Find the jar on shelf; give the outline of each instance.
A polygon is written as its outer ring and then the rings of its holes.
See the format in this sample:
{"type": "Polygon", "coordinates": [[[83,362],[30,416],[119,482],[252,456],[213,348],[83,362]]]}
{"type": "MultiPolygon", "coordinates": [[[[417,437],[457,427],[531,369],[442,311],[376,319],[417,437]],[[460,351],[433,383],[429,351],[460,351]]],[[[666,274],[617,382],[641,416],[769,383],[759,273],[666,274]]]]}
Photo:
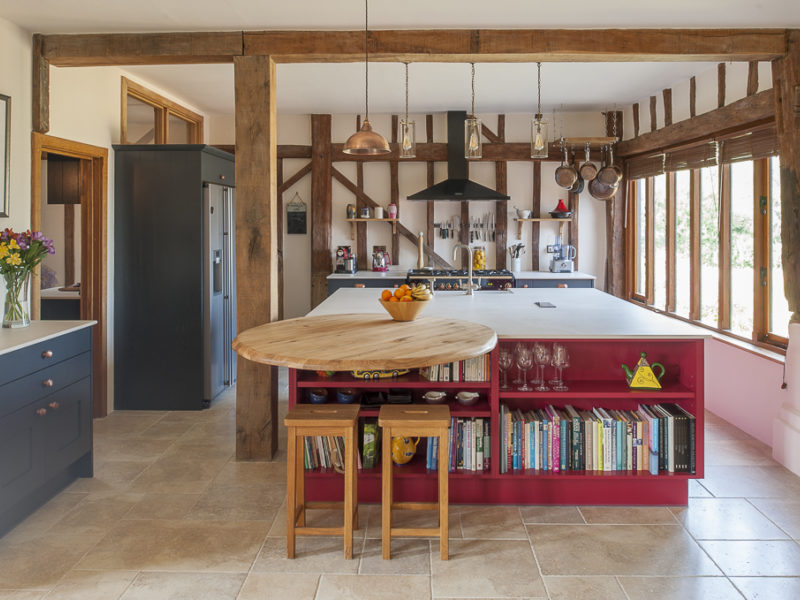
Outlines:
{"type": "Polygon", "coordinates": [[[356,218],[357,215],[356,206],[355,204],[347,204],[346,209],[346,218],[348,219],[352,219],[356,218]]]}
{"type": "Polygon", "coordinates": [[[473,248],[473,270],[486,270],[486,256],[485,249],[482,245],[477,247],[473,248]]]}
{"type": "Polygon", "coordinates": [[[394,203],[390,203],[387,208],[388,219],[389,218],[393,219],[397,217],[397,207],[394,203]]]}

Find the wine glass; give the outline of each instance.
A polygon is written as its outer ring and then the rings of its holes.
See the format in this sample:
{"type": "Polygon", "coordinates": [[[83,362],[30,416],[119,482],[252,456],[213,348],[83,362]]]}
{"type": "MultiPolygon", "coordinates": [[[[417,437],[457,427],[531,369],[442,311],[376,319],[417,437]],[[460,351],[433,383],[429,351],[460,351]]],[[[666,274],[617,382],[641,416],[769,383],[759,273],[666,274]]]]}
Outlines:
{"type": "MultiPolygon", "coordinates": [[[[520,350],[526,346],[521,342],[517,342],[514,347],[513,356],[515,357],[519,354],[520,350]]],[[[523,383],[522,374],[518,368],[517,376],[512,382],[513,385],[520,385],[523,383]]]]}
{"type": "Polygon", "coordinates": [[[533,354],[530,348],[524,345],[521,345],[516,354],[516,363],[522,373],[522,385],[517,389],[520,391],[531,391],[534,389],[527,385],[527,372],[533,364],[533,354]]]}
{"type": "Polygon", "coordinates": [[[506,390],[511,389],[507,381],[507,372],[513,364],[513,353],[506,347],[502,347],[499,349],[498,360],[498,367],[503,376],[502,384],[500,387],[501,390],[506,390]]]}
{"type": "Polygon", "coordinates": [[[560,343],[556,342],[553,345],[550,357],[549,365],[554,367],[553,378],[548,381],[552,386],[558,385],[563,383],[560,378],[560,375],[556,369],[555,371],[555,366],[554,361],[556,354],[561,354],[564,350],[564,346],[560,343]]]}
{"type": "Polygon", "coordinates": [[[547,345],[540,342],[535,343],[533,352],[535,364],[537,365],[537,378],[538,384],[535,388],[536,391],[542,392],[549,391],[549,389],[545,382],[544,374],[546,365],[548,365],[550,361],[550,350],[547,345]]]}
{"type": "Polygon", "coordinates": [[[570,366],[569,354],[566,348],[562,345],[557,345],[558,347],[554,346],[554,350],[552,358],[552,363],[556,370],[557,375],[556,376],[557,381],[553,386],[553,390],[561,392],[570,389],[563,383],[563,369],[570,366]]]}

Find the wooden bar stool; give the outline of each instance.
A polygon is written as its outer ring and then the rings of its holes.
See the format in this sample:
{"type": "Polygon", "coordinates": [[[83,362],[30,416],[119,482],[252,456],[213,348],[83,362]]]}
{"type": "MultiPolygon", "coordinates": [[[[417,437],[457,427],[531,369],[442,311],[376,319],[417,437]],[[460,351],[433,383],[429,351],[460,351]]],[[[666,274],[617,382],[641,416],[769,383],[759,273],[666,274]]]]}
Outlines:
{"type": "Polygon", "coordinates": [[[378,423],[382,430],[382,558],[389,559],[391,554],[391,536],[423,537],[439,535],[440,541],[440,556],[443,561],[449,559],[448,472],[448,430],[450,423],[450,411],[448,406],[398,405],[383,405],[380,410],[378,423]],[[438,502],[393,502],[393,466],[391,444],[393,437],[439,437],[438,484],[438,502]],[[439,510],[439,526],[435,528],[392,528],[392,509],[421,510],[439,510]]]}
{"type": "Polygon", "coordinates": [[[353,530],[358,528],[356,440],[359,405],[323,405],[299,404],[290,409],[284,420],[288,430],[287,451],[287,558],[295,558],[295,538],[299,535],[343,535],[345,558],[351,559],[353,555],[353,530]],[[344,467],[344,499],[340,502],[305,502],[304,477],[304,436],[343,436],[345,446],[344,467]],[[321,509],[344,508],[344,523],[342,527],[306,527],[306,509],[321,509]]]}

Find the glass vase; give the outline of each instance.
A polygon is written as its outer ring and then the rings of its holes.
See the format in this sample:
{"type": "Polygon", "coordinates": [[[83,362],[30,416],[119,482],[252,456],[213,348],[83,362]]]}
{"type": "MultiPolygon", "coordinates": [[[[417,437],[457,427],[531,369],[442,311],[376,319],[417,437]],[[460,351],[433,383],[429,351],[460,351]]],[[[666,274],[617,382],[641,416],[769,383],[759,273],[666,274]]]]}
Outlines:
{"type": "Polygon", "coordinates": [[[6,290],[3,312],[2,328],[18,328],[25,327],[30,325],[30,306],[31,274],[31,270],[23,270],[4,274],[6,290]]]}

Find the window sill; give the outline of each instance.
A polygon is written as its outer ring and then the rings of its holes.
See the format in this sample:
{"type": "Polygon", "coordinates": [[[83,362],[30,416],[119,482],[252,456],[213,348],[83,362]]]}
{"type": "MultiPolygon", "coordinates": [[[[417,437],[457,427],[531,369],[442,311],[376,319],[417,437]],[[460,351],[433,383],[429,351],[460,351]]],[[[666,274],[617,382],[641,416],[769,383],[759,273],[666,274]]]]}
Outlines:
{"type": "Polygon", "coordinates": [[[725,333],[708,325],[682,317],[678,315],[664,311],[635,300],[628,300],[633,304],[647,309],[655,313],[694,325],[707,330],[714,339],[726,344],[730,345],[772,361],[782,365],[785,363],[785,350],[778,348],[767,348],[725,333]]]}

